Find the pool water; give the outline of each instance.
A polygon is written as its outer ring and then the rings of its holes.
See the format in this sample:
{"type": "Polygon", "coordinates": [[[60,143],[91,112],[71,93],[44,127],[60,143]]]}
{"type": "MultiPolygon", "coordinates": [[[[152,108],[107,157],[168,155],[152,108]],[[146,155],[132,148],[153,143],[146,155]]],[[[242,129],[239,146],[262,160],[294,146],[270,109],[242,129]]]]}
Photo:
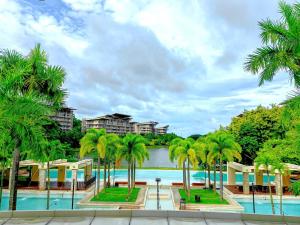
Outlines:
{"type": "MultiPolygon", "coordinates": [[[[161,180],[161,184],[169,185],[173,182],[182,182],[182,170],[153,170],[137,169],[136,174],[136,181],[146,181],[150,184],[155,184],[155,178],[160,176],[161,180]]],[[[191,171],[191,183],[196,182],[204,182],[205,178],[205,171],[191,171]]],[[[123,169],[119,169],[115,171],[115,180],[127,180],[127,170],[123,169]]],[[[77,177],[79,181],[84,180],[84,171],[79,169],[77,177]]],[[[242,183],[243,177],[241,173],[236,173],[236,183],[242,183]]],[[[53,169],[50,173],[50,177],[53,179],[57,179],[57,170],[53,169]]],[[[70,180],[72,175],[71,170],[66,170],[66,179],[70,180]]],[[[254,175],[250,173],[249,177],[249,181],[252,182],[254,181],[254,175]]],[[[223,179],[225,183],[227,180],[227,174],[223,172],[223,179]]],[[[216,174],[216,181],[219,181],[220,176],[218,172],[216,174]]],[[[102,169],[100,174],[101,180],[103,177],[103,171],[102,169]]],[[[214,177],[212,172],[210,176],[213,182],[214,177]]],[[[268,177],[264,176],[264,182],[267,183],[267,178],[268,177]]],[[[96,176],[96,170],[93,170],[93,175],[96,176]]],[[[274,176],[271,176],[271,181],[274,181],[274,176]]],[[[111,171],[112,178],[114,175],[113,171],[111,171]]],[[[207,178],[207,171],[206,176],[207,178]]]]}
{"type": "MultiPolygon", "coordinates": [[[[283,200],[283,209],[284,215],[296,216],[300,216],[300,200],[283,200]]],[[[268,199],[265,200],[257,199],[255,201],[255,210],[257,214],[272,214],[272,210],[270,200],[268,199]]],[[[235,199],[240,205],[244,207],[244,212],[247,213],[253,213],[253,204],[252,199],[235,199]]],[[[276,214],[280,214],[280,207],[279,200],[274,200],[275,206],[275,212],[276,214]]]]}
{"type": "MultiPolygon", "coordinates": [[[[38,195],[18,194],[17,203],[17,210],[46,210],[47,199],[46,195],[38,195]]],[[[56,194],[51,194],[50,203],[50,209],[53,210],[61,210],[72,209],[72,200],[70,195],[56,194]]],[[[8,210],[9,202],[9,196],[7,195],[3,195],[2,202],[0,209],[1,210],[8,210]]],[[[76,204],[81,198],[82,200],[82,196],[76,195],[75,194],[74,203],[74,207],[76,210],[76,204]]]]}

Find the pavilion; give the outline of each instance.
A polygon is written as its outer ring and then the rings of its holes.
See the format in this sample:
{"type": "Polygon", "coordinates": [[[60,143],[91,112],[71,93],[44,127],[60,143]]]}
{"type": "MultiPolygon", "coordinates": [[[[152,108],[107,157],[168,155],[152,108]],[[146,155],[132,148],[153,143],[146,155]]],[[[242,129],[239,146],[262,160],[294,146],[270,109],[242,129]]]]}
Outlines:
{"type": "MultiPolygon", "coordinates": [[[[68,190],[72,189],[74,182],[74,190],[84,190],[90,187],[95,181],[95,177],[92,175],[93,161],[92,159],[87,159],[81,160],[77,162],[68,162],[64,159],[58,159],[60,160],[50,161],[50,169],[57,168],[57,178],[53,178],[50,181],[50,188],[56,190],[68,190]],[[84,181],[78,181],[78,170],[82,169],[84,170],[84,181]],[[67,170],[71,170],[71,179],[66,179],[67,170]]],[[[28,179],[24,180],[21,180],[18,182],[19,188],[28,189],[46,190],[47,172],[47,162],[39,162],[32,160],[25,160],[20,162],[19,167],[19,176],[23,174],[28,179]],[[27,168],[29,168],[29,172],[28,172],[27,168]]],[[[11,175],[11,167],[9,175],[11,175]]]]}
{"type": "MultiPolygon", "coordinates": [[[[249,166],[245,165],[235,162],[230,162],[228,163],[227,164],[227,187],[237,186],[236,185],[236,172],[241,172],[242,174],[243,181],[242,182],[242,186],[239,186],[243,194],[249,194],[250,192],[249,177],[249,173],[253,173],[254,175],[254,179],[253,183],[258,187],[263,187],[264,185],[263,177],[266,172],[265,168],[261,166],[258,169],[254,166],[249,166]]],[[[289,171],[290,172],[285,174],[281,174],[276,170],[274,171],[275,179],[275,191],[277,195],[280,195],[282,191],[280,188],[280,179],[284,190],[286,190],[286,188],[290,186],[291,182],[291,178],[294,176],[298,176],[299,178],[299,175],[293,175],[293,173],[300,173],[300,166],[292,164],[286,163],[287,171],[289,171]]],[[[270,172],[271,168],[269,168],[270,172]]]]}

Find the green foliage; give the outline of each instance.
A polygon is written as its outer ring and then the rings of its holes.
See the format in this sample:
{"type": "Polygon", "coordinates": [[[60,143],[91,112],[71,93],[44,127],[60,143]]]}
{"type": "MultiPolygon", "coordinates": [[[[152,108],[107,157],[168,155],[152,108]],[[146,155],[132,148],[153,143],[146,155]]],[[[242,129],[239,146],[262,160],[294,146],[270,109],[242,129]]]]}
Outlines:
{"type": "Polygon", "coordinates": [[[266,141],[270,139],[277,139],[281,138],[285,136],[285,129],[281,121],[283,108],[274,105],[270,108],[260,106],[252,110],[246,111],[242,114],[238,116],[233,118],[232,121],[228,127],[228,131],[233,134],[236,141],[241,145],[242,149],[242,163],[251,165],[256,156],[256,154],[266,141]]]}
{"type": "Polygon", "coordinates": [[[107,188],[102,190],[99,194],[94,197],[93,197],[91,201],[110,202],[135,202],[139,193],[140,189],[141,188],[134,188],[132,189],[130,194],[128,198],[128,188],[119,187],[117,188],[107,188]]]}
{"type": "Polygon", "coordinates": [[[162,134],[158,134],[151,133],[143,135],[145,137],[146,141],[146,145],[149,146],[168,146],[172,140],[178,137],[176,134],[172,133],[162,134]]]}
{"type": "Polygon", "coordinates": [[[179,193],[181,197],[182,198],[186,199],[186,201],[187,203],[204,204],[228,204],[228,202],[227,201],[223,199],[223,200],[220,199],[220,195],[216,192],[210,189],[191,189],[191,198],[189,199],[184,189],[179,189],[179,193]],[[197,202],[195,202],[195,195],[199,195],[201,200],[200,201],[199,203],[197,202]]]}
{"type": "Polygon", "coordinates": [[[299,196],[300,194],[300,181],[296,181],[298,182],[294,182],[291,187],[291,190],[295,196],[299,196]]]}
{"type": "Polygon", "coordinates": [[[299,63],[300,57],[299,53],[300,49],[300,4],[296,3],[292,5],[281,1],[279,6],[281,17],[278,21],[273,21],[269,19],[264,20],[259,23],[261,30],[261,37],[263,46],[259,48],[253,53],[249,55],[245,63],[245,69],[255,74],[259,74],[259,85],[263,85],[265,81],[272,81],[276,73],[282,69],[287,71],[291,80],[293,80],[296,87],[300,87],[300,67],[299,63]]]}

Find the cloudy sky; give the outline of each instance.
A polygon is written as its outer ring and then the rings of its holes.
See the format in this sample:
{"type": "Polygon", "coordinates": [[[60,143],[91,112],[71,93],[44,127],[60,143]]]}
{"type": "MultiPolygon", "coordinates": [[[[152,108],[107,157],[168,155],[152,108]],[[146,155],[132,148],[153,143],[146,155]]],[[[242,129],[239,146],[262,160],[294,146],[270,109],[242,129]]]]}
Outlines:
{"type": "Polygon", "coordinates": [[[244,71],[243,64],[247,55],[260,45],[258,21],[268,18],[278,19],[278,1],[273,0],[151,0],[11,0],[0,0],[0,48],[16,49],[26,55],[37,42],[48,52],[50,63],[63,66],[68,73],[65,85],[69,93],[67,104],[76,109],[76,117],[83,118],[117,112],[132,115],[136,121],[158,120],[161,125],[170,124],[170,131],[185,136],[197,133],[206,133],[230,122],[231,118],[245,110],[261,105],[267,106],[284,100],[292,87],[287,75],[283,73],[279,74],[274,81],[261,87],[257,87],[257,77],[244,71]]]}

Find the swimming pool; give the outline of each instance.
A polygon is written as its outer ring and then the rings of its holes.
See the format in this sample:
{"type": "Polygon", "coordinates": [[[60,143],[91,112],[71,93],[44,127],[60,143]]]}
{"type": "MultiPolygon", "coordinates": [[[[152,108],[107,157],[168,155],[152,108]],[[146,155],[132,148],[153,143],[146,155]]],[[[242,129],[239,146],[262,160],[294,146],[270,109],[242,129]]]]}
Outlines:
{"type": "MultiPolygon", "coordinates": [[[[155,178],[160,176],[161,180],[161,184],[169,185],[173,182],[182,182],[182,170],[155,170],[137,169],[136,174],[136,181],[146,181],[150,184],[155,184],[155,178]]],[[[191,171],[191,182],[204,182],[205,176],[205,171],[191,171]]],[[[115,180],[127,180],[127,170],[123,169],[118,169],[115,173],[115,180]]],[[[242,183],[243,177],[241,173],[236,173],[236,183],[242,183]]],[[[77,177],[79,181],[84,180],[84,174],[83,170],[79,170],[77,177]]],[[[50,176],[53,180],[57,178],[57,170],[51,170],[50,176]]],[[[72,174],[71,170],[66,170],[66,178],[70,181],[72,174]]],[[[252,182],[254,181],[254,175],[250,173],[249,177],[249,181],[252,182]]],[[[225,183],[227,180],[227,174],[223,172],[223,178],[225,183]]],[[[219,181],[220,176],[217,171],[216,177],[216,181],[219,181]]],[[[268,177],[264,176],[264,182],[267,183],[267,178],[268,177]]],[[[103,177],[103,170],[101,170],[101,180],[103,177]]],[[[213,182],[213,173],[212,172],[210,177],[213,182]]],[[[272,176],[270,181],[274,181],[274,176],[272,176]]],[[[96,175],[96,170],[93,170],[93,174],[96,175]]],[[[114,175],[113,171],[111,171],[112,178],[114,175]]],[[[207,171],[206,176],[207,178],[207,171]]]]}
{"type": "MultiPolygon", "coordinates": [[[[296,216],[300,216],[300,200],[283,200],[283,209],[284,215],[296,216]]],[[[272,214],[272,210],[271,206],[270,201],[269,199],[255,199],[255,210],[257,214],[272,214]]],[[[252,199],[235,199],[240,205],[244,207],[244,212],[247,213],[253,213],[253,204],[252,199]]],[[[280,214],[280,207],[279,200],[274,200],[275,210],[276,214],[280,214]]]]}
{"type": "MultiPolygon", "coordinates": [[[[46,195],[40,195],[24,194],[20,193],[18,194],[17,203],[17,210],[46,210],[46,205],[47,199],[46,195]]],[[[53,210],[61,210],[72,209],[72,202],[71,195],[69,194],[51,194],[50,203],[50,209],[53,210]]],[[[2,199],[2,203],[0,209],[1,210],[8,210],[9,201],[9,197],[8,194],[4,194],[2,199]]],[[[81,200],[83,196],[81,195],[75,195],[74,198],[74,207],[76,210],[76,203],[80,200],[81,200]]]]}

